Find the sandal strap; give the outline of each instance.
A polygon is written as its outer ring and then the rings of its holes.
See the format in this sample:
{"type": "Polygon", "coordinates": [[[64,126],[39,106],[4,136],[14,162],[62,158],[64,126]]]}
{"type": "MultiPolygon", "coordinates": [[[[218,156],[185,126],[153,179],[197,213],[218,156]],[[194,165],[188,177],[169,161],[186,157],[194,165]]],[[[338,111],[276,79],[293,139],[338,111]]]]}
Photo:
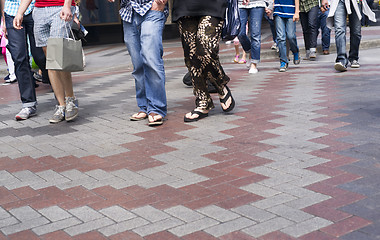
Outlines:
{"type": "Polygon", "coordinates": [[[227,85],[225,86],[227,90],[227,92],[226,96],[222,99],[221,98],[219,99],[221,103],[225,104],[230,97],[232,97],[231,92],[227,85]]]}

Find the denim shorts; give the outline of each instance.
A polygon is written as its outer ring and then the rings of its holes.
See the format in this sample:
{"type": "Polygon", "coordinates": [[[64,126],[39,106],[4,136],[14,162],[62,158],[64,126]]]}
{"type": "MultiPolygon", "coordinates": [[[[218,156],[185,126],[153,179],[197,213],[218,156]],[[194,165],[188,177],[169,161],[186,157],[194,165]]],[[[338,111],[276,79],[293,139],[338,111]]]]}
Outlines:
{"type": "MultiPolygon", "coordinates": [[[[35,42],[37,47],[43,47],[47,46],[47,42],[48,38],[66,38],[69,36],[70,28],[72,23],[72,19],[70,22],[66,22],[60,18],[60,13],[62,9],[62,6],[53,6],[51,7],[47,7],[39,8],[35,7],[33,11],[34,27],[35,42]]],[[[76,8],[71,7],[72,14],[76,8]]]]}

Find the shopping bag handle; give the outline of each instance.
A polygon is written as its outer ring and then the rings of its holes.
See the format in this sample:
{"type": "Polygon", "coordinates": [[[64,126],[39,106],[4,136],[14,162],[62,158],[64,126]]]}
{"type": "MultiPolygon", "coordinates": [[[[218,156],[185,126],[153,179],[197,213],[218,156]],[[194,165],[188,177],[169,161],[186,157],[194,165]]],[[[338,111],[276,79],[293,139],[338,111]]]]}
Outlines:
{"type": "Polygon", "coordinates": [[[75,40],[74,34],[72,30],[72,28],[70,22],[66,22],[65,20],[61,19],[63,21],[64,27],[66,31],[68,38],[71,39],[75,40]],[[71,36],[70,38],[70,35],[66,26],[67,23],[71,33],[72,38],[71,36]]]}

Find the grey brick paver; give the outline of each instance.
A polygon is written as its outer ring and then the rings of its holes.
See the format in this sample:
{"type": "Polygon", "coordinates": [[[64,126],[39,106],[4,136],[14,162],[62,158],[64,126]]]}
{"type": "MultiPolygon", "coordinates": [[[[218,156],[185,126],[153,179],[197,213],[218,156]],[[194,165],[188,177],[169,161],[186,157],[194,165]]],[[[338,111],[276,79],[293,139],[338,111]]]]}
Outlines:
{"type": "Polygon", "coordinates": [[[73,209],[69,210],[70,213],[76,217],[84,222],[86,222],[102,218],[105,216],[101,214],[97,211],[87,206],[82,206],[84,207],[80,207],[73,209]]]}
{"type": "Polygon", "coordinates": [[[73,236],[88,232],[95,230],[114,224],[115,222],[108,218],[104,217],[102,218],[87,222],[77,225],[67,228],[64,231],[71,236],[73,236]]]}
{"type": "Polygon", "coordinates": [[[155,222],[160,221],[166,219],[170,217],[168,214],[153,207],[148,205],[149,206],[146,206],[135,209],[132,210],[133,213],[151,222],[155,222]]]}
{"type": "Polygon", "coordinates": [[[220,222],[210,218],[203,218],[192,222],[189,222],[183,225],[170,229],[169,232],[170,232],[179,237],[181,237],[190,234],[194,232],[200,231],[212,226],[218,225],[220,222]]]}
{"type": "Polygon", "coordinates": [[[26,230],[43,225],[44,225],[50,222],[45,218],[43,217],[38,217],[40,218],[35,218],[28,220],[24,221],[20,223],[8,226],[1,229],[2,232],[6,235],[8,235],[26,230]]]}
{"type": "Polygon", "coordinates": [[[210,206],[205,207],[198,210],[197,211],[207,216],[217,220],[221,222],[224,222],[232,220],[240,217],[241,216],[233,212],[220,207],[214,205],[210,205],[210,206]]]}
{"type": "Polygon", "coordinates": [[[174,218],[168,218],[145,226],[139,227],[133,230],[135,232],[141,236],[146,236],[155,233],[170,229],[183,224],[184,222],[178,219],[174,218]]]}
{"type": "Polygon", "coordinates": [[[76,218],[72,217],[56,221],[45,225],[33,228],[32,231],[36,233],[36,234],[40,236],[45,234],[68,228],[82,223],[81,221],[76,218]]]}
{"type": "Polygon", "coordinates": [[[255,222],[246,218],[242,217],[241,217],[239,218],[238,218],[228,222],[224,222],[215,226],[205,229],[204,231],[214,236],[215,237],[219,237],[229,233],[234,232],[252,225],[256,224],[255,222]]]}
{"type": "Polygon", "coordinates": [[[0,208],[0,220],[11,217],[11,215],[5,210],[1,207],[0,208]]]}
{"type": "Polygon", "coordinates": [[[240,188],[242,189],[249,192],[265,197],[270,197],[282,193],[272,188],[267,187],[263,185],[255,183],[253,183],[240,188]]]}
{"type": "Polygon", "coordinates": [[[248,218],[258,222],[264,222],[268,220],[276,217],[277,216],[267,211],[261,209],[250,205],[245,205],[234,209],[232,209],[232,210],[237,213],[248,218]]]}
{"type": "Polygon", "coordinates": [[[12,217],[5,217],[7,218],[0,219],[0,230],[5,227],[19,223],[19,222],[16,218],[12,217]]]}
{"type": "Polygon", "coordinates": [[[304,235],[322,228],[329,226],[330,225],[334,223],[332,222],[318,217],[314,217],[314,218],[299,223],[295,225],[293,225],[281,230],[283,232],[293,237],[297,238],[304,235]]]}
{"type": "Polygon", "coordinates": [[[25,221],[38,218],[42,215],[32,208],[28,206],[26,206],[22,207],[9,210],[11,214],[22,222],[25,221]]]}
{"type": "Polygon", "coordinates": [[[261,209],[265,209],[278,205],[288,202],[293,201],[299,199],[296,197],[285,193],[281,193],[265,199],[254,202],[251,204],[254,206],[261,209]]]}
{"type": "Polygon", "coordinates": [[[331,198],[331,197],[326,195],[315,193],[311,194],[307,195],[309,196],[304,197],[285,203],[286,205],[296,209],[302,209],[309,206],[322,202],[331,198]]]}
{"type": "Polygon", "coordinates": [[[105,208],[100,210],[99,212],[103,214],[113,220],[117,222],[122,222],[136,217],[136,215],[125,209],[119,206],[110,206],[112,207],[105,208]]]}
{"type": "Polygon", "coordinates": [[[57,206],[54,206],[46,208],[39,210],[38,211],[38,212],[48,219],[53,222],[61,220],[72,217],[72,215],[63,209],[57,206]]]}
{"type": "Polygon", "coordinates": [[[256,238],[264,235],[268,233],[283,229],[294,224],[295,223],[291,221],[280,217],[276,217],[265,222],[243,229],[242,231],[256,238]]]}
{"type": "Polygon", "coordinates": [[[185,222],[191,222],[204,218],[204,215],[200,214],[197,212],[183,206],[176,206],[165,210],[165,212],[185,222]]]}
{"type": "Polygon", "coordinates": [[[99,232],[108,237],[115,234],[122,232],[127,231],[146,225],[148,225],[150,222],[140,217],[136,217],[138,218],[135,218],[115,224],[99,229],[99,232]]]}
{"type": "Polygon", "coordinates": [[[273,213],[277,215],[285,218],[298,223],[301,222],[305,221],[314,217],[314,216],[305,212],[301,210],[295,209],[282,204],[271,208],[265,209],[268,211],[273,213]]]}

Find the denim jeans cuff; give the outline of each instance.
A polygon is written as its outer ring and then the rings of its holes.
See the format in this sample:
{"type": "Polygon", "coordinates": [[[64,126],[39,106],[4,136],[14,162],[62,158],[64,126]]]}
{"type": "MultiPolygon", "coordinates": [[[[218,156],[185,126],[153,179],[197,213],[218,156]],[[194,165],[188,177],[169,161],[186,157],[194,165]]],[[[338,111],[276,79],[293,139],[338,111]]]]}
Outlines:
{"type": "Polygon", "coordinates": [[[24,108],[29,107],[37,107],[37,102],[28,102],[26,103],[22,103],[22,107],[24,108]]]}

